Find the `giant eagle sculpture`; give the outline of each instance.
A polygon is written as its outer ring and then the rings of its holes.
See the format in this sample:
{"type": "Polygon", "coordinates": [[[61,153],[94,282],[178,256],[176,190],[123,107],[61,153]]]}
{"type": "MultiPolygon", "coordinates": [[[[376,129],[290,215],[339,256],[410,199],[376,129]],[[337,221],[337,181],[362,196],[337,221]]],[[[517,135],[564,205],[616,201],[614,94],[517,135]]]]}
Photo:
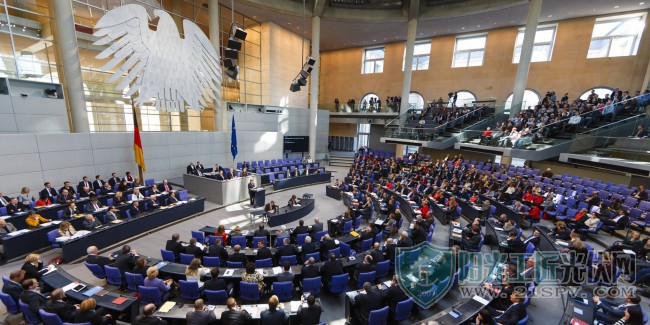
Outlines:
{"type": "Polygon", "coordinates": [[[201,29],[191,21],[183,20],[184,38],[181,38],[175,22],[169,14],[161,10],[154,10],[154,15],[159,18],[156,31],[151,30],[148,25],[150,19],[145,8],[135,4],[128,4],[110,10],[96,23],[94,36],[102,37],[94,45],[110,45],[95,58],[102,59],[114,57],[100,69],[109,70],[121,64],[108,81],[114,82],[123,77],[115,89],[122,91],[127,88],[126,96],[131,96],[138,92],[134,101],[137,106],[147,103],[154,104],[158,110],[175,112],[184,111],[186,107],[201,111],[216,98],[220,98],[222,75],[219,55],[201,29]]]}

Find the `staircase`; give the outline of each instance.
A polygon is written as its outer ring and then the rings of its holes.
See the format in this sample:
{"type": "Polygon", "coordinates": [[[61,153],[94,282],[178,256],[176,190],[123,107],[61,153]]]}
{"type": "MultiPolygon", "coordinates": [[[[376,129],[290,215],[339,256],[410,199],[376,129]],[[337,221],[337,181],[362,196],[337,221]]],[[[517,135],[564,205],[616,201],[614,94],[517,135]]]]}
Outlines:
{"type": "Polygon", "coordinates": [[[329,165],[331,166],[344,167],[348,167],[348,168],[354,163],[355,157],[352,155],[342,155],[334,153],[330,155],[329,165]]]}

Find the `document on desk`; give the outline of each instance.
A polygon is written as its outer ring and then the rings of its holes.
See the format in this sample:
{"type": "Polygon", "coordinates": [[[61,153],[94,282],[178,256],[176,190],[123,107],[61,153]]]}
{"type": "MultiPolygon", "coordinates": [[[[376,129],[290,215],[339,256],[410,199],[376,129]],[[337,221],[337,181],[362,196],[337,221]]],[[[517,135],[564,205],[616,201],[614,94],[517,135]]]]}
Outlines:
{"type": "Polygon", "coordinates": [[[76,287],[76,286],[80,284],[77,282],[72,282],[67,285],[61,288],[64,292],[66,292],[76,287]]]}
{"type": "Polygon", "coordinates": [[[458,234],[462,233],[462,229],[458,228],[454,228],[452,231],[454,232],[452,233],[458,233],[458,234]]]}
{"type": "Polygon", "coordinates": [[[482,305],[486,305],[489,304],[489,301],[488,301],[482,297],[481,297],[477,295],[475,295],[472,299],[482,304],[482,305]]]}
{"type": "Polygon", "coordinates": [[[226,269],[223,276],[229,277],[233,275],[234,273],[234,269],[226,269]]]}
{"type": "Polygon", "coordinates": [[[23,229],[14,232],[8,233],[7,236],[11,237],[18,236],[18,235],[26,233],[30,231],[29,229],[23,229]]]}
{"type": "Polygon", "coordinates": [[[272,268],[274,275],[276,275],[280,273],[282,273],[282,268],[278,266],[279,267],[274,267],[272,268]]]}
{"type": "Polygon", "coordinates": [[[253,317],[251,318],[258,318],[259,316],[260,310],[259,312],[259,307],[257,307],[257,305],[245,305],[241,308],[245,310],[253,317]]]}
{"type": "Polygon", "coordinates": [[[159,312],[166,313],[170,311],[176,304],[175,302],[171,301],[167,301],[160,307],[159,312]]]}
{"type": "Polygon", "coordinates": [[[290,304],[290,310],[291,312],[295,312],[300,308],[301,304],[301,302],[299,301],[291,301],[290,304]]]}
{"type": "Polygon", "coordinates": [[[499,227],[494,227],[495,230],[499,231],[503,231],[503,228],[499,227]]]}

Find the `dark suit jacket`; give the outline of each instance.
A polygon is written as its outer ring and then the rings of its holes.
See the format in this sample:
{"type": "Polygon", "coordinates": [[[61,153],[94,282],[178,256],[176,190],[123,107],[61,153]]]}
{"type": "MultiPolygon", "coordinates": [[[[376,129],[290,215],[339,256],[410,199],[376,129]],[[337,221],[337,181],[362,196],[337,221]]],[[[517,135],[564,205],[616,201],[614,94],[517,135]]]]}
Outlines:
{"type": "Polygon", "coordinates": [[[304,265],[302,268],[301,273],[303,278],[311,278],[318,277],[320,273],[320,269],[319,269],[318,265],[314,265],[313,267],[308,265],[304,265]]]}
{"type": "Polygon", "coordinates": [[[409,298],[402,290],[399,286],[390,286],[387,290],[383,292],[383,305],[388,305],[390,309],[394,311],[398,303],[409,298]]]}
{"type": "Polygon", "coordinates": [[[86,211],[89,213],[95,212],[96,211],[101,208],[102,208],[102,206],[101,202],[98,201],[97,203],[98,209],[95,209],[95,208],[92,202],[90,202],[87,204],[86,205],[86,211]]]}
{"type": "Polygon", "coordinates": [[[70,218],[75,214],[79,214],[79,213],[78,209],[74,209],[74,212],[70,207],[66,207],[68,208],[63,209],[63,216],[66,218],[70,218]]]}
{"type": "Polygon", "coordinates": [[[29,305],[29,310],[38,316],[38,309],[44,306],[47,301],[44,295],[34,291],[28,290],[23,292],[21,296],[21,301],[29,305]]]}
{"type": "Polygon", "coordinates": [[[88,186],[88,188],[92,191],[94,188],[93,182],[89,181],[88,180],[87,185],[85,184],[87,183],[82,181],[78,183],[77,188],[77,192],[81,193],[83,189],[83,187],[88,186]]]}
{"type": "Polygon", "coordinates": [[[293,230],[292,235],[295,236],[299,234],[302,234],[309,233],[309,228],[306,226],[298,226],[293,230]]]}
{"type": "Polygon", "coordinates": [[[184,253],[184,248],[180,242],[175,241],[171,240],[167,240],[165,248],[165,250],[173,252],[176,259],[176,261],[178,261],[180,257],[180,253],[184,253]]]}
{"type": "Polygon", "coordinates": [[[7,213],[8,215],[12,215],[16,213],[24,211],[24,207],[22,203],[18,202],[15,206],[13,203],[9,203],[6,207],[7,213]]]}
{"type": "Polygon", "coordinates": [[[288,324],[289,317],[287,313],[283,310],[279,308],[273,311],[269,310],[265,310],[260,313],[261,324],[288,324]]]}
{"type": "Polygon", "coordinates": [[[131,206],[129,209],[131,217],[134,217],[142,213],[142,209],[140,207],[136,208],[135,206],[131,206]]]}
{"type": "Polygon", "coordinates": [[[86,262],[90,264],[96,264],[103,268],[106,265],[111,265],[112,261],[107,257],[98,255],[88,255],[86,259],[86,262]]]}
{"type": "Polygon", "coordinates": [[[94,221],[90,221],[84,220],[82,223],[82,227],[86,230],[90,230],[94,229],[94,228],[102,225],[102,223],[97,219],[92,220],[94,221]]]}
{"type": "Polygon", "coordinates": [[[323,240],[320,245],[320,251],[322,256],[326,256],[328,260],[329,258],[329,256],[327,256],[330,249],[331,250],[337,248],[337,246],[334,240],[332,239],[329,240],[323,240]]]}
{"type": "Polygon", "coordinates": [[[229,254],[228,261],[233,262],[240,262],[245,266],[247,262],[247,258],[245,254],[246,253],[234,253],[230,255],[229,254]]]}
{"type": "Polygon", "coordinates": [[[116,213],[113,215],[112,216],[110,212],[107,212],[105,216],[105,220],[107,224],[108,223],[115,220],[119,220],[120,218],[119,214],[117,213],[116,213]]]}
{"type": "Polygon", "coordinates": [[[317,303],[312,306],[306,308],[302,308],[302,304],[297,312],[300,320],[300,324],[307,325],[316,325],[320,323],[320,316],[323,311],[320,305],[317,303]]]}
{"type": "Polygon", "coordinates": [[[524,245],[522,241],[518,238],[513,238],[515,239],[511,239],[507,240],[508,246],[513,253],[525,253],[526,249],[526,245],[524,245]]]}
{"type": "Polygon", "coordinates": [[[94,190],[101,189],[103,186],[103,181],[101,180],[97,180],[93,181],[91,189],[94,190]]]}
{"type": "Polygon", "coordinates": [[[69,192],[67,196],[62,195],[64,194],[60,194],[57,196],[57,200],[56,202],[60,204],[66,204],[68,200],[72,200],[74,199],[74,195],[70,193],[69,192]]]}
{"type": "Polygon", "coordinates": [[[538,237],[532,237],[532,236],[528,238],[524,241],[525,246],[526,245],[529,243],[532,243],[536,246],[534,247],[538,247],[540,243],[540,238],[538,237]]]}
{"type": "Polygon", "coordinates": [[[77,311],[76,307],[63,301],[56,301],[48,300],[45,305],[44,311],[56,314],[65,322],[73,322],[77,311]]]}
{"type": "Polygon", "coordinates": [[[328,281],[331,281],[332,276],[336,275],[340,275],[344,273],[344,271],[342,261],[337,259],[337,260],[332,261],[330,260],[324,263],[321,269],[322,277],[328,281]]]}
{"type": "Polygon", "coordinates": [[[257,250],[256,260],[264,259],[273,258],[273,255],[270,249],[271,248],[265,247],[262,248],[257,250]]]}
{"type": "Polygon", "coordinates": [[[355,266],[355,271],[354,273],[356,277],[358,277],[360,273],[365,273],[375,271],[376,269],[375,265],[371,264],[366,264],[362,262],[362,263],[357,264],[356,268],[355,266]]]}
{"type": "Polygon", "coordinates": [[[147,317],[144,315],[141,315],[137,316],[135,321],[134,324],[139,325],[167,325],[167,322],[157,317],[147,317]]]}
{"type": "Polygon", "coordinates": [[[185,253],[186,254],[191,254],[198,258],[200,258],[203,256],[203,252],[199,247],[191,245],[189,245],[184,247],[185,253]]]}
{"type": "MultiPolygon", "coordinates": [[[[157,185],[158,189],[160,192],[164,192],[166,191],[165,187],[163,183],[161,183],[157,185]]],[[[171,184],[167,183],[167,185],[170,191],[174,189],[173,188],[171,184]]]]}
{"type": "Polygon", "coordinates": [[[318,222],[320,223],[314,223],[311,227],[311,232],[313,238],[315,236],[317,232],[323,231],[324,227],[322,222],[318,222]]]}
{"type": "Polygon", "coordinates": [[[394,243],[393,245],[389,245],[385,246],[385,248],[386,258],[391,261],[390,265],[394,265],[395,263],[396,249],[397,247],[394,243]]]}
{"type": "Polygon", "coordinates": [[[299,254],[297,247],[294,245],[290,244],[288,245],[284,245],[277,250],[276,255],[279,260],[279,256],[289,256],[294,255],[298,256],[299,254]]]}
{"type": "Polygon", "coordinates": [[[110,178],[108,181],[109,185],[112,187],[114,187],[120,183],[120,179],[117,177],[113,178],[110,178]]]}
{"type": "Polygon", "coordinates": [[[58,194],[56,190],[52,188],[45,188],[39,193],[39,197],[45,195],[46,195],[51,198],[54,196],[58,196],[56,195],[58,194]]]}
{"type": "Polygon", "coordinates": [[[384,261],[384,256],[382,251],[377,249],[373,249],[370,251],[370,255],[371,255],[373,259],[373,263],[376,264],[384,261]]]}
{"type": "Polygon", "coordinates": [[[115,267],[119,269],[122,274],[124,274],[124,272],[129,272],[133,269],[135,265],[135,261],[137,257],[132,255],[133,254],[119,254],[115,259],[113,263],[113,267],[115,267]]]}
{"type": "Polygon", "coordinates": [[[34,264],[28,263],[24,263],[21,269],[25,271],[24,280],[31,279],[33,278],[39,280],[42,274],[41,273],[43,269],[43,263],[41,262],[36,266],[32,265],[34,264]]]}
{"type": "Polygon", "coordinates": [[[417,228],[412,231],[411,235],[413,243],[416,245],[426,240],[427,232],[419,226],[417,228]]]}
{"type": "Polygon", "coordinates": [[[210,245],[207,249],[206,254],[207,256],[212,257],[219,257],[220,259],[220,263],[225,266],[225,263],[228,259],[228,253],[226,249],[223,246],[219,245],[210,245]]]}
{"type": "Polygon", "coordinates": [[[526,309],[522,303],[517,303],[512,305],[507,309],[504,312],[498,319],[497,317],[497,323],[505,325],[517,325],[518,321],[524,318],[527,314],[526,309]]]}
{"type": "Polygon", "coordinates": [[[404,238],[404,240],[398,240],[397,245],[397,247],[411,247],[413,246],[413,242],[410,238],[406,237],[408,238],[404,238]]]}
{"type": "Polygon", "coordinates": [[[303,260],[307,260],[306,255],[307,254],[315,253],[318,252],[316,246],[317,245],[313,242],[311,242],[303,245],[302,248],[301,253],[302,251],[302,258],[303,260]]]}
{"type": "Polygon", "coordinates": [[[189,325],[203,325],[208,324],[212,322],[216,322],[216,318],[215,314],[211,311],[198,311],[194,310],[186,312],[186,323],[189,325]]]}
{"type": "Polygon", "coordinates": [[[62,192],[62,190],[66,189],[68,190],[68,194],[71,195],[75,195],[76,193],[75,189],[71,186],[69,188],[63,187],[60,188],[58,192],[59,192],[60,195],[62,192]]]}
{"type": "Polygon", "coordinates": [[[357,312],[366,320],[367,320],[371,311],[376,310],[382,308],[382,298],[381,294],[374,289],[372,289],[369,293],[356,295],[355,302],[358,307],[357,312]]]}
{"type": "Polygon", "coordinates": [[[254,231],[253,237],[268,237],[270,235],[268,230],[264,229],[258,229],[254,231]]]}
{"type": "Polygon", "coordinates": [[[226,290],[227,292],[227,286],[224,280],[222,279],[217,278],[215,279],[210,279],[204,282],[204,285],[203,289],[206,290],[211,290],[215,291],[220,290],[226,290]]]}
{"type": "Polygon", "coordinates": [[[18,300],[20,299],[23,292],[23,290],[22,285],[19,284],[12,281],[10,281],[5,284],[4,284],[2,288],[2,292],[6,294],[11,296],[18,305],[18,300]]]}
{"type": "Polygon", "coordinates": [[[74,318],[74,322],[77,323],[86,323],[88,322],[92,324],[90,325],[102,325],[106,322],[104,322],[104,317],[99,314],[94,310],[88,310],[84,312],[81,311],[77,312],[75,317],[74,318]]]}
{"type": "Polygon", "coordinates": [[[227,310],[222,313],[220,318],[222,325],[244,325],[247,320],[251,319],[251,315],[244,310],[240,311],[234,309],[232,310],[227,310]]]}

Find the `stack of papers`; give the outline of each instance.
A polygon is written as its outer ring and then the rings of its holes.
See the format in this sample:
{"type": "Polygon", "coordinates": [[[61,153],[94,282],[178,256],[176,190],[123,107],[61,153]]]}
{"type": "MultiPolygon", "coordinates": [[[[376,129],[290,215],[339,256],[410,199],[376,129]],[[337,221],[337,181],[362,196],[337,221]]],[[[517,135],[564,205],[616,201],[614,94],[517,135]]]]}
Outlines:
{"type": "Polygon", "coordinates": [[[171,301],[167,301],[162,305],[158,311],[164,313],[166,313],[170,311],[176,304],[175,302],[171,301]]]}
{"type": "Polygon", "coordinates": [[[462,229],[458,228],[454,228],[453,231],[453,233],[460,233],[458,234],[462,233],[462,229]]]}
{"type": "Polygon", "coordinates": [[[280,273],[282,273],[282,268],[278,266],[279,267],[274,267],[272,268],[274,275],[276,275],[280,273]]]}
{"type": "Polygon", "coordinates": [[[7,234],[7,236],[11,237],[20,235],[21,234],[26,233],[30,231],[29,229],[23,229],[21,230],[20,230],[13,232],[7,234]]]}
{"type": "Polygon", "coordinates": [[[233,275],[234,273],[234,269],[226,269],[223,276],[228,276],[228,277],[233,275]]]}

